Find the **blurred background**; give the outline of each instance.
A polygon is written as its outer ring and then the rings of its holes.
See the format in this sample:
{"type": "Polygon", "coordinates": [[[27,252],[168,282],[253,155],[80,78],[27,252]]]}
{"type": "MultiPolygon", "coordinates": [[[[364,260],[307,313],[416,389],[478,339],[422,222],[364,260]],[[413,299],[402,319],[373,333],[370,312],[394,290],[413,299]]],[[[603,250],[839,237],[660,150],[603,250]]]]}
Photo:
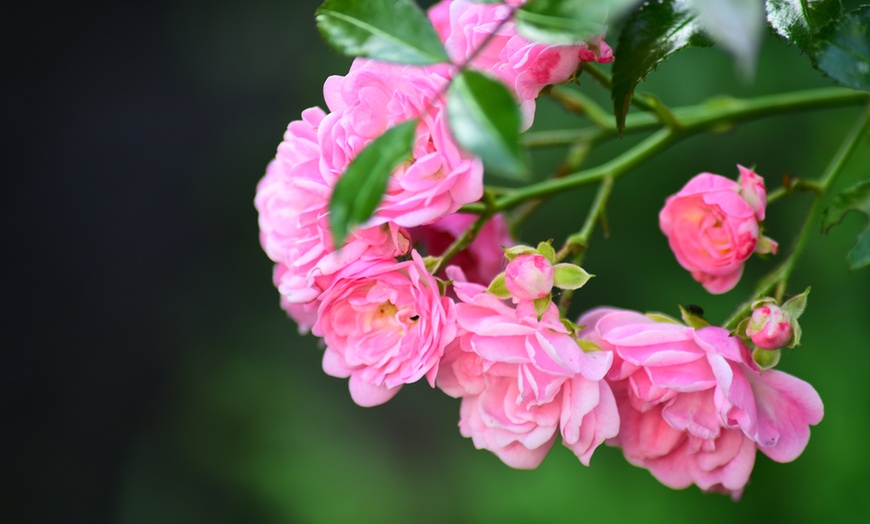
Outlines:
{"type": "MultiPolygon", "coordinates": [[[[17,5],[10,11],[4,38],[3,135],[6,163],[1,205],[8,268],[4,273],[3,452],[0,521],[14,523],[458,522],[697,521],[856,522],[870,518],[870,401],[866,379],[870,366],[870,272],[848,272],[845,256],[867,219],[854,213],[828,235],[815,234],[790,284],[790,294],[814,286],[803,323],[803,347],[785,355],[779,368],[812,382],[826,403],[826,415],[801,458],[779,465],[760,455],[743,499],[663,487],[646,471],[628,465],[617,449],[600,447],[588,469],[559,444],[535,471],[515,471],[458,434],[458,402],[422,384],[409,385],[387,405],[364,410],[351,402],[345,381],[323,375],[316,339],[301,335],[279,307],[269,261],[259,248],[253,192],[286,127],[304,108],[322,104],[321,85],[328,75],[346,73],[351,61],[330,51],[318,37],[313,20],[316,0],[193,1],[165,0],[132,5],[106,2],[17,5]]],[[[677,303],[701,305],[714,323],[724,319],[776,259],[751,259],[741,285],[725,296],[711,297],[677,265],[655,220],[664,199],[701,170],[736,178],[736,163],[755,167],[774,189],[783,175],[810,179],[819,175],[860,112],[853,108],[775,117],[683,142],[617,182],[609,209],[610,237],[595,236],[584,267],[598,276],[575,296],[575,313],[602,304],[677,314],[677,303]]],[[[772,37],[765,39],[755,79],[741,82],[728,56],[717,50],[687,50],[675,56],[639,87],[671,105],[693,104],[718,95],[747,96],[830,85],[795,49],[772,37]]],[[[583,222],[592,188],[557,197],[523,227],[522,241],[561,240],[583,222]]],[[[778,202],[769,210],[768,233],[787,252],[811,198],[799,195],[778,202]]],[[[870,144],[865,139],[836,187],[843,188],[870,174],[870,144]]],[[[546,100],[539,103],[538,128],[584,125],[546,100]]],[[[587,165],[603,162],[642,138],[631,136],[600,146],[587,165]]],[[[558,162],[560,150],[535,154],[535,171],[542,177],[558,162]]],[[[608,94],[581,76],[581,90],[607,106],[608,94]]]]}

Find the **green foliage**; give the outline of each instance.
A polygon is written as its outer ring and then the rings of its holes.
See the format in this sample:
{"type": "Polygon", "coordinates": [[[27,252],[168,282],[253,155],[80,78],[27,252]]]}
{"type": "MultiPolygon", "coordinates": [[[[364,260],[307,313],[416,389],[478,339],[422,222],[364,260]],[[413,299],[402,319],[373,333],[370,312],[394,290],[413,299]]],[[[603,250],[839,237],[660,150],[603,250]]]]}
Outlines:
{"type": "Polygon", "coordinates": [[[554,285],[562,289],[569,289],[574,290],[578,289],[586,284],[592,276],[580,267],[572,264],[562,263],[554,266],[554,285]]]}
{"type": "Polygon", "coordinates": [[[766,3],[767,19],[772,29],[780,36],[796,46],[803,52],[809,52],[820,30],[831,21],[836,19],[841,15],[843,8],[840,0],[768,0],[766,3]]]}
{"type": "Polygon", "coordinates": [[[575,43],[606,32],[608,21],[614,12],[618,13],[627,6],[634,4],[636,0],[531,0],[519,8],[516,14],[517,28],[522,35],[531,40],[536,41],[563,44],[575,43]]]}
{"type": "Polygon", "coordinates": [[[433,64],[449,60],[437,34],[426,16],[413,0],[326,0],[316,12],[317,25],[324,39],[339,52],[351,56],[363,56],[385,61],[412,64],[433,64]]]}
{"type": "Polygon", "coordinates": [[[707,320],[703,318],[703,311],[700,311],[697,307],[691,306],[686,307],[679,305],[681,316],[685,324],[696,329],[700,329],[711,325],[707,320]]]}
{"type": "Polygon", "coordinates": [[[628,19],[619,37],[615,53],[616,59],[613,66],[613,81],[612,96],[617,125],[620,131],[624,128],[626,115],[637,84],[669,57],[680,50],[689,47],[708,46],[712,44],[705,36],[694,12],[690,10],[690,2],[686,0],[665,0],[646,4],[628,19]]]}
{"type": "Polygon", "coordinates": [[[369,219],[380,202],[387,185],[389,177],[396,167],[410,156],[418,120],[410,120],[391,128],[372,142],[355,157],[336,185],[330,201],[330,225],[333,238],[333,245],[337,248],[343,244],[344,240],[354,226],[363,223],[369,219]]]}
{"type": "Polygon", "coordinates": [[[507,299],[511,297],[510,293],[506,286],[505,279],[505,274],[506,273],[502,272],[493,279],[486,291],[500,299],[507,299]]]}
{"type": "MultiPolygon", "coordinates": [[[[822,224],[823,232],[827,233],[831,228],[841,222],[847,213],[854,211],[864,214],[870,220],[870,179],[861,182],[843,191],[834,197],[829,207],[826,209],[822,224]]],[[[870,265],[870,221],[867,226],[859,235],[855,245],[848,255],[849,264],[851,269],[858,269],[870,265]]]]}
{"type": "Polygon", "coordinates": [[[528,175],[528,169],[521,156],[519,140],[521,117],[516,101],[506,87],[500,82],[477,72],[465,71],[455,77],[448,91],[447,100],[447,112],[451,130],[458,143],[469,152],[480,157],[488,170],[508,178],[525,179],[528,175]]]}
{"type": "Polygon", "coordinates": [[[822,29],[819,33],[811,52],[814,63],[824,74],[844,85],[861,90],[870,91],[870,6],[862,6],[822,29]]]}

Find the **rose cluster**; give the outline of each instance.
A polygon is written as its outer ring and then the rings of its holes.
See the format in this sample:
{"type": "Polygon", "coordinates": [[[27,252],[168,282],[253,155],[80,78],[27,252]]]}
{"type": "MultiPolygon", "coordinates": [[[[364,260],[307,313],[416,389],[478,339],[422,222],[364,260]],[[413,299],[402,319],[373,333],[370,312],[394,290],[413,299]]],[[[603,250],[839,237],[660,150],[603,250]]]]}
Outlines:
{"type": "MultiPolygon", "coordinates": [[[[364,407],[388,402],[404,385],[426,378],[429,384],[461,400],[459,429],[477,448],[490,450],[512,468],[535,468],[559,437],[585,465],[602,442],[621,447],[630,462],[647,468],[666,485],[724,491],[739,497],[753,465],[756,448],[779,462],[795,459],[807,444],[810,426],[822,419],[821,401],[811,386],[782,372],[759,368],[745,344],[720,327],[697,329],[628,311],[598,308],[582,316],[578,325],[562,317],[552,300],[554,288],[573,291],[591,277],[579,267],[559,262],[550,243],[514,247],[504,218],[497,215],[487,222],[471,244],[451,258],[445,271],[433,275],[424,256],[439,257],[478,217],[457,212],[483,196],[483,167],[480,161],[462,150],[451,137],[442,96],[454,70],[450,64],[419,67],[356,59],[347,75],[330,77],[323,86],[327,110],[311,107],[289,126],[256,191],[261,246],[275,264],[273,278],[283,307],[304,332],[323,338],[323,371],[348,380],[352,400],[364,407]],[[334,245],[329,227],[329,201],[334,187],[356,155],[388,128],[411,119],[419,119],[411,156],[390,176],[384,197],[369,220],[354,230],[342,245],[334,245]]],[[[499,4],[444,0],[430,9],[429,16],[452,61],[485,72],[507,84],[522,109],[526,125],[532,125],[536,98],[545,86],[567,81],[584,61],[609,62],[614,56],[602,39],[571,45],[545,45],[523,39],[509,17],[518,0],[499,4]]],[[[735,184],[707,178],[669,200],[660,220],[679,260],[712,292],[721,292],[736,283],[745,258],[760,245],[757,221],[764,215],[763,181],[753,173],[735,184]]]]}

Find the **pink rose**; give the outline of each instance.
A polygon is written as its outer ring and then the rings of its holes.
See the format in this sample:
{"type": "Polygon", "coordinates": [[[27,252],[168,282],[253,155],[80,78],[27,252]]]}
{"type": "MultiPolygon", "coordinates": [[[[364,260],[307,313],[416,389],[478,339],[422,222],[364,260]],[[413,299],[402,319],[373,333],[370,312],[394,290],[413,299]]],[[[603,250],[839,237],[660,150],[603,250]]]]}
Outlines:
{"type": "Polygon", "coordinates": [[[761,253],[776,252],[777,244],[766,238],[759,243],[759,220],[763,219],[766,196],[762,179],[744,167],[738,166],[741,170],[741,179],[745,186],[716,174],[703,173],[694,177],[676,194],[668,198],[659,216],[660,228],[668,238],[669,244],[679,263],[711,293],[720,294],[728,291],[736,285],[742,275],[744,262],[755,252],[761,253]]]}
{"type": "Polygon", "coordinates": [[[324,95],[331,112],[320,126],[319,139],[322,148],[321,169],[330,184],[334,184],[344,171],[348,163],[367,145],[391,126],[415,118],[420,119],[410,161],[400,166],[391,176],[383,199],[367,226],[392,222],[403,227],[411,227],[434,222],[456,211],[463,205],[480,199],[483,193],[483,167],[479,159],[467,155],[460,150],[449,130],[440,95],[449,78],[450,69],[446,64],[424,67],[390,64],[367,59],[356,59],[346,77],[330,76],[324,87],[324,95]]]}
{"type": "Polygon", "coordinates": [[[531,469],[539,465],[561,431],[564,443],[587,465],[594,449],[606,439],[617,435],[619,424],[613,395],[603,379],[611,363],[611,353],[602,351],[587,353],[581,350],[560,320],[557,308],[553,305],[539,321],[531,302],[521,303],[515,308],[485,292],[483,286],[464,282],[460,271],[453,266],[447,271],[454,283],[459,301],[456,306],[459,329],[456,340],[448,347],[436,382],[446,393],[462,398],[460,428],[462,436],[471,437],[477,449],[488,449],[513,468],[531,469]]]}
{"type": "Polygon", "coordinates": [[[266,173],[259,183],[254,202],[259,214],[260,238],[263,249],[276,264],[274,282],[280,293],[282,306],[297,322],[303,332],[313,324],[316,301],[336,271],[357,260],[389,260],[408,252],[410,245],[407,231],[394,224],[385,224],[355,231],[342,249],[336,252],[332,244],[328,223],[328,205],[332,187],[323,176],[320,165],[322,151],[318,139],[320,128],[328,117],[320,108],[312,108],[303,112],[301,120],[290,123],[273,161],[268,165],[266,173]]]}
{"type": "Polygon", "coordinates": [[[547,296],[552,290],[554,283],[554,269],[552,264],[544,255],[530,254],[524,254],[516,257],[509,262],[505,271],[505,284],[511,295],[518,300],[535,300],[547,296]]]}
{"type": "Polygon", "coordinates": [[[630,311],[602,308],[585,313],[577,322],[586,326],[579,335],[614,353],[614,363],[607,377],[616,397],[622,423],[620,434],[610,442],[620,446],[629,462],[647,469],[664,484],[674,488],[683,488],[694,483],[704,490],[723,491],[738,499],[753,469],[756,448],[778,462],[789,462],[801,454],[809,439],[809,426],[819,423],[823,415],[823,406],[818,394],[809,384],[779,371],[767,370],[762,375],[745,345],[721,327],[692,328],[675,323],[656,322],[642,314],[630,311]]]}
{"type": "MultiPolygon", "coordinates": [[[[500,273],[504,270],[504,247],[516,243],[511,236],[506,220],[502,214],[496,214],[483,227],[475,239],[467,248],[459,252],[450,260],[451,264],[460,267],[470,282],[487,285],[500,273]]],[[[477,220],[478,216],[466,213],[453,213],[434,223],[410,229],[410,233],[414,241],[424,248],[426,253],[432,256],[439,256],[477,220]]]]}
{"type": "Polygon", "coordinates": [[[520,102],[526,126],[531,126],[535,110],[535,99],[545,86],[568,81],[583,61],[609,62],[613,60],[612,50],[600,37],[575,45],[551,45],[531,42],[518,35],[514,21],[502,22],[511,15],[511,6],[518,6],[525,2],[515,0],[500,4],[486,4],[460,0],[445,0],[430,9],[430,17],[443,41],[450,57],[455,63],[460,63],[474,56],[472,67],[495,74],[514,92],[520,102]],[[492,33],[496,34],[479,53],[485,41],[492,33]]]}
{"type": "Polygon", "coordinates": [[[403,385],[417,381],[424,375],[434,387],[439,361],[456,332],[453,302],[440,294],[437,282],[427,273],[421,257],[412,250],[412,259],[405,261],[357,262],[342,269],[329,287],[323,293],[312,333],[325,339],[326,348],[323,359],[323,369],[329,375],[342,378],[348,377],[351,396],[356,403],[365,407],[379,405],[391,399],[403,385]]]}

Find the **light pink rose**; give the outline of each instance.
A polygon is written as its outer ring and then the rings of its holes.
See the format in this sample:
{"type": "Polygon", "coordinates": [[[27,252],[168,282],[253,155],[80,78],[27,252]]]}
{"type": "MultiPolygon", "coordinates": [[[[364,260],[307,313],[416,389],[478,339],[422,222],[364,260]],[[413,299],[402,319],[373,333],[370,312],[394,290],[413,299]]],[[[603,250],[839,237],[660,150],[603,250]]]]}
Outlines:
{"type": "Polygon", "coordinates": [[[774,304],[764,304],[753,311],[745,333],[757,347],[764,349],[776,349],[784,347],[792,340],[793,334],[790,315],[774,304]]]}
{"type": "MultiPolygon", "coordinates": [[[[461,268],[468,281],[480,284],[487,285],[503,270],[506,260],[504,256],[504,246],[512,245],[516,243],[511,236],[506,220],[502,214],[496,214],[481,229],[474,241],[466,248],[451,258],[450,263],[461,268]]],[[[434,223],[409,230],[414,242],[424,248],[426,253],[432,256],[439,256],[478,219],[477,215],[465,213],[453,213],[434,223]]]]}
{"type": "Polygon", "coordinates": [[[755,252],[761,253],[776,252],[777,244],[766,238],[759,243],[759,220],[764,217],[765,191],[760,177],[741,167],[741,179],[747,183],[746,187],[719,175],[704,173],[695,176],[676,194],[668,198],[659,216],[660,228],[667,237],[671,248],[680,264],[711,293],[720,294],[728,291],[736,285],[742,274],[745,261],[755,252]]]}
{"type": "Polygon", "coordinates": [[[508,263],[505,272],[505,284],[511,295],[518,300],[535,300],[547,296],[551,291],[554,284],[554,269],[552,264],[544,255],[534,254],[524,254],[516,257],[508,263]]]}
{"type": "Polygon", "coordinates": [[[327,116],[320,108],[312,108],[303,112],[301,121],[290,122],[273,161],[268,165],[266,173],[259,183],[254,202],[259,214],[260,238],[264,250],[275,263],[274,282],[280,293],[282,306],[299,325],[301,331],[306,331],[313,323],[318,298],[334,273],[354,261],[390,260],[408,252],[410,245],[408,232],[393,223],[353,231],[343,248],[337,251],[333,248],[328,222],[328,204],[332,189],[321,171],[320,164],[322,150],[318,141],[318,133],[327,116]]]}
{"type": "Polygon", "coordinates": [[[600,37],[575,45],[554,45],[533,43],[518,35],[515,24],[512,20],[502,24],[511,14],[511,6],[521,5],[523,1],[512,1],[501,4],[486,4],[460,0],[445,0],[430,9],[430,18],[445,44],[448,54],[454,62],[461,63],[474,56],[472,67],[495,74],[514,92],[520,102],[526,126],[531,126],[535,109],[535,100],[544,86],[567,82],[583,61],[609,62],[613,60],[612,50],[600,37]],[[482,50],[478,52],[490,34],[496,34],[482,50]]]}
{"type": "Polygon", "coordinates": [[[614,363],[607,377],[616,397],[622,423],[620,434],[609,442],[621,447],[627,459],[633,464],[646,468],[665,485],[679,489],[694,484],[705,490],[726,492],[738,499],[753,469],[756,448],[778,462],[792,461],[803,451],[809,439],[809,426],[820,423],[823,415],[822,402],[814,389],[805,382],[779,371],[767,370],[762,374],[745,345],[719,326],[694,329],[680,324],[656,322],[642,314],[630,311],[602,308],[585,313],[577,322],[585,326],[579,335],[614,353],[614,363]]]}
{"type": "Polygon", "coordinates": [[[485,292],[483,286],[464,282],[460,271],[452,266],[447,273],[453,279],[459,301],[456,306],[459,329],[456,340],[448,348],[438,374],[437,385],[448,394],[462,398],[460,428],[461,435],[471,438],[478,449],[488,449],[511,467],[526,469],[537,468],[561,431],[564,443],[587,465],[594,449],[606,439],[617,435],[619,423],[612,393],[603,378],[609,368],[612,356],[609,352],[583,352],[561,322],[556,306],[552,306],[539,321],[531,302],[521,303],[515,308],[485,292]]]}
{"type": "Polygon", "coordinates": [[[329,287],[323,293],[312,333],[323,338],[326,345],[322,367],[328,375],[343,378],[348,377],[351,396],[356,403],[365,407],[379,405],[391,399],[404,384],[415,382],[425,376],[434,387],[439,362],[446,346],[454,337],[456,329],[454,308],[451,300],[440,295],[437,281],[427,273],[421,257],[412,250],[412,259],[405,261],[357,262],[342,269],[329,287]]]}
{"type": "Polygon", "coordinates": [[[480,199],[483,193],[483,168],[480,160],[463,153],[453,139],[446,121],[441,95],[450,73],[449,66],[444,64],[424,67],[390,64],[367,59],[356,59],[346,77],[330,76],[324,87],[324,95],[331,113],[319,128],[319,141],[322,148],[321,169],[330,184],[334,184],[344,171],[347,165],[365,146],[392,126],[414,118],[420,118],[410,161],[398,167],[390,178],[382,201],[367,225],[376,225],[391,222],[403,227],[411,227],[434,222],[456,211],[463,205],[480,199]]]}

